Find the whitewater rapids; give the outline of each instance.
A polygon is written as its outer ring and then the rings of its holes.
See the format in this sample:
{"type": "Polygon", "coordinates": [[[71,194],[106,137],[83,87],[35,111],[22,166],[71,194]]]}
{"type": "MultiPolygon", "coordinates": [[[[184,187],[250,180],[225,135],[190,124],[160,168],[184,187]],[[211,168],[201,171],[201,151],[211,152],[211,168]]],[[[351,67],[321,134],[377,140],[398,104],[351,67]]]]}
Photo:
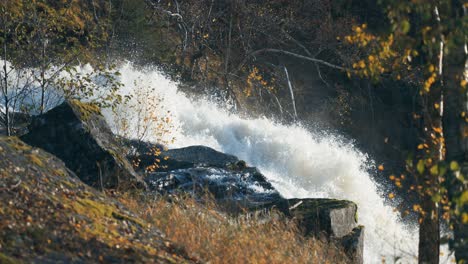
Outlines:
{"type": "MultiPolygon", "coordinates": [[[[364,254],[366,263],[382,263],[383,258],[388,263],[413,263],[417,261],[417,228],[402,223],[391,206],[386,205],[385,201],[368,172],[372,170],[372,163],[366,155],[355,149],[351,143],[345,143],[338,137],[331,135],[317,135],[300,126],[287,126],[278,124],[265,118],[247,119],[228,112],[209,100],[194,101],[177,89],[177,84],[169,80],[159,70],[138,70],[127,64],[120,67],[121,81],[124,85],[123,93],[131,94],[138,89],[148,89],[157,94],[159,102],[158,113],[170,113],[172,126],[170,136],[176,139],[170,144],[169,148],[182,147],[192,145],[205,145],[226,153],[233,154],[246,161],[249,165],[258,167],[285,198],[329,198],[346,199],[356,202],[358,206],[358,222],[365,227],[365,243],[364,254]]],[[[132,109],[125,109],[126,114],[132,121],[132,109]]],[[[107,113],[108,122],[112,123],[112,115],[107,113]]]]}

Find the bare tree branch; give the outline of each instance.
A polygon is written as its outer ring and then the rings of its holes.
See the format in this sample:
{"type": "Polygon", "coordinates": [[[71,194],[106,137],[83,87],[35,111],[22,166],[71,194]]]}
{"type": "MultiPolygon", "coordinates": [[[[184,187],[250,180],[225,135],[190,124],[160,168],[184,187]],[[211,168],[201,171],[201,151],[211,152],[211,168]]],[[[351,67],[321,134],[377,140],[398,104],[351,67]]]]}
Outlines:
{"type": "Polygon", "coordinates": [[[277,53],[286,55],[313,62],[316,63],[335,69],[337,69],[343,71],[353,71],[349,69],[338,65],[333,64],[323,60],[307,56],[302,55],[284,50],[271,48],[264,48],[266,49],[262,49],[249,53],[241,64],[240,63],[239,69],[241,69],[245,64],[249,58],[264,53],[277,53]]]}

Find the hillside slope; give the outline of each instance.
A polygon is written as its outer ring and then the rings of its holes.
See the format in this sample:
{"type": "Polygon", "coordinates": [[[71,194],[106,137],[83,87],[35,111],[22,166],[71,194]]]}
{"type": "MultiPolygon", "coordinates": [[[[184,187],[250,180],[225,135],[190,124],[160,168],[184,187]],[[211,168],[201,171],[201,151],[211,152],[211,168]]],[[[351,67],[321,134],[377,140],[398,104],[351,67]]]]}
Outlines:
{"type": "Polygon", "coordinates": [[[140,262],[151,263],[192,263],[183,250],[166,240],[160,231],[127,210],[118,202],[84,184],[71,172],[67,169],[62,161],[44,151],[30,147],[16,138],[0,138],[0,210],[0,263],[34,262],[39,263],[54,263],[59,262],[72,263],[93,263],[97,262],[116,263],[140,262]]]}

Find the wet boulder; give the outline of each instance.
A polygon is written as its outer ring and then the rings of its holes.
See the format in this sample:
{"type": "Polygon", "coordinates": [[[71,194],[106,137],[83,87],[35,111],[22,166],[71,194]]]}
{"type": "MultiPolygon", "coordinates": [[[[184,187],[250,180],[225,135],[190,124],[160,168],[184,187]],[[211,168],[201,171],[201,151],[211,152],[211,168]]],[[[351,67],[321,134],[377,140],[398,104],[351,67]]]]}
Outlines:
{"type": "Polygon", "coordinates": [[[55,155],[65,162],[66,166],[78,175],[80,179],[89,185],[99,188],[146,188],[146,184],[134,170],[125,155],[127,151],[119,144],[97,106],[73,100],[64,103],[42,115],[33,118],[29,128],[29,133],[20,138],[32,146],[41,148],[55,155]]]}
{"type": "Polygon", "coordinates": [[[138,170],[144,170],[149,166],[157,163],[158,171],[170,171],[180,169],[184,169],[199,166],[223,168],[243,161],[241,161],[235,156],[223,153],[206,146],[191,146],[174,149],[166,149],[163,145],[140,141],[123,139],[123,143],[132,150],[128,158],[134,160],[138,160],[138,170]]]}
{"type": "Polygon", "coordinates": [[[346,255],[347,255],[352,263],[360,264],[364,262],[364,258],[363,254],[364,248],[364,226],[358,226],[353,229],[350,233],[340,239],[339,242],[342,246],[346,255]]]}
{"type": "Polygon", "coordinates": [[[246,162],[239,159],[235,156],[223,153],[205,146],[191,146],[182,148],[165,150],[162,145],[129,140],[124,140],[124,144],[132,149],[132,153],[129,159],[137,160],[139,166],[138,170],[146,174],[145,180],[151,190],[166,194],[187,193],[197,198],[207,194],[211,195],[226,212],[236,214],[241,212],[277,208],[284,212],[287,211],[287,202],[257,168],[247,166],[246,162]],[[154,164],[158,165],[155,171],[148,170],[154,164]]]}
{"type": "Polygon", "coordinates": [[[357,205],[351,201],[319,198],[309,199],[289,199],[289,215],[297,221],[299,227],[305,236],[314,236],[331,242],[342,247],[349,259],[350,263],[359,264],[363,264],[364,236],[364,226],[357,226],[357,205]]]}
{"type": "Polygon", "coordinates": [[[170,159],[180,162],[190,163],[197,165],[202,165],[216,167],[223,167],[229,164],[235,163],[239,161],[237,157],[217,151],[211,148],[204,146],[191,146],[183,148],[175,149],[171,149],[163,152],[162,155],[166,156],[170,159]]]}
{"type": "Polygon", "coordinates": [[[305,235],[320,235],[321,232],[325,232],[327,236],[331,237],[340,238],[350,233],[357,224],[356,215],[357,209],[357,205],[351,201],[319,198],[315,199],[310,198],[308,199],[289,199],[288,201],[290,206],[289,211],[292,217],[296,218],[305,235]]]}
{"type": "Polygon", "coordinates": [[[209,193],[223,209],[230,213],[236,214],[246,210],[251,211],[274,207],[287,208],[286,201],[256,168],[244,168],[240,170],[226,168],[206,167],[197,166],[190,168],[173,170],[168,172],[159,172],[151,173],[145,178],[151,190],[153,190],[164,193],[188,193],[196,197],[201,197],[209,193]]]}

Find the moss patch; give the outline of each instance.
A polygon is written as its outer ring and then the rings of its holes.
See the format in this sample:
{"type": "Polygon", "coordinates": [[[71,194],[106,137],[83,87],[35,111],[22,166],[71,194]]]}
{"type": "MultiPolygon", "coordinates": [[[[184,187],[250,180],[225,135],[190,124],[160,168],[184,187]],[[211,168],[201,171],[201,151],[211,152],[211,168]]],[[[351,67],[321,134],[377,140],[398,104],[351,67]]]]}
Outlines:
{"type": "Polygon", "coordinates": [[[74,110],[78,111],[79,114],[82,120],[86,121],[87,120],[94,114],[102,115],[101,114],[100,108],[96,105],[91,103],[85,103],[78,100],[70,100],[70,104],[73,108],[74,110]]]}
{"type": "Polygon", "coordinates": [[[44,167],[44,164],[39,156],[34,154],[27,154],[29,155],[25,155],[31,160],[31,162],[34,164],[40,167],[44,167]]]}
{"type": "Polygon", "coordinates": [[[18,137],[0,137],[0,141],[4,142],[7,146],[11,147],[16,150],[19,151],[27,151],[32,149],[31,147],[20,140],[19,139],[18,137]]]}
{"type": "Polygon", "coordinates": [[[14,264],[23,263],[18,260],[8,256],[2,253],[0,253],[0,263],[3,264],[14,264]]]}

